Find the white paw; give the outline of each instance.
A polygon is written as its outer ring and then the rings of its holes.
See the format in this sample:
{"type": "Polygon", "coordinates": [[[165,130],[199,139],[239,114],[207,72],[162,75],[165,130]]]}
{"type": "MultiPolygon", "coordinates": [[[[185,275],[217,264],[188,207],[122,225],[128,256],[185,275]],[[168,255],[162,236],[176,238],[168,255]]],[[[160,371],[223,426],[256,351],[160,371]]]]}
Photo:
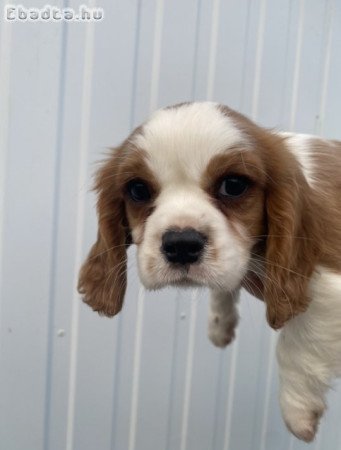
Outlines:
{"type": "Polygon", "coordinates": [[[288,409],[286,411],[284,415],[283,413],[284,420],[288,428],[297,438],[306,442],[311,442],[315,438],[317,431],[319,423],[320,418],[323,414],[323,410],[317,411],[306,409],[299,409],[293,408],[292,410],[288,409]]]}
{"type": "Polygon", "coordinates": [[[212,315],[209,320],[208,331],[208,336],[211,341],[215,346],[220,347],[224,347],[231,343],[235,337],[235,328],[237,324],[237,318],[231,318],[229,321],[223,320],[217,315],[212,315]]]}

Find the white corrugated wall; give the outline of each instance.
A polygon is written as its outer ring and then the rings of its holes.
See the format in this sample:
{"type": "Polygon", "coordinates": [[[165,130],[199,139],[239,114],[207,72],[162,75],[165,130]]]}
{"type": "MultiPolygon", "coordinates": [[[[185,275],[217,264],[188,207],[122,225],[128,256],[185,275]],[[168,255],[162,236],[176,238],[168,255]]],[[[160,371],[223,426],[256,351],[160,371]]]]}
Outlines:
{"type": "MultiPolygon", "coordinates": [[[[100,0],[96,5],[105,8],[105,21],[97,23],[0,23],[0,328],[0,450],[298,450],[308,447],[290,436],[282,423],[277,398],[277,371],[274,355],[276,336],[265,325],[263,304],[244,294],[240,305],[242,318],[236,343],[222,351],[213,347],[206,338],[207,292],[169,290],[148,294],[139,285],[132,248],[129,255],[129,285],[123,314],[111,320],[99,317],[80,302],[75,289],[78,268],[96,234],[94,195],[89,191],[91,174],[106,148],[117,144],[155,108],[180,101],[212,99],[232,106],[264,125],[341,139],[341,0],[100,0]]],[[[341,450],[341,389],[330,394],[330,405],[318,438],[309,448],[316,450],[341,450]]],[[[55,6],[79,7],[80,1],[54,1],[55,6]]],[[[44,7],[45,1],[35,0],[24,6],[44,7]]],[[[0,0],[1,14],[6,1],[0,0]]]]}

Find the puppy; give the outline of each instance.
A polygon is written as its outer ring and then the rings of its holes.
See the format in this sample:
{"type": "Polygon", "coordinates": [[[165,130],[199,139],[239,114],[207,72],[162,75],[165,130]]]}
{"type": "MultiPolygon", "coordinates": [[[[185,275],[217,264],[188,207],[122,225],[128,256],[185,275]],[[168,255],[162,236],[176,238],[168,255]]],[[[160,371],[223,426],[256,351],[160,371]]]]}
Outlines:
{"type": "Polygon", "coordinates": [[[147,289],[158,289],[168,285],[183,286],[208,286],[211,292],[209,337],[216,346],[224,347],[233,339],[238,317],[236,306],[240,289],[244,287],[265,302],[268,322],[273,329],[281,329],[277,350],[280,378],[280,399],[283,418],[290,431],[302,440],[311,441],[315,436],[319,419],[326,408],[325,395],[331,380],[341,374],[341,142],[320,139],[312,136],[269,131],[258,126],[245,117],[225,106],[210,102],[180,104],[159,110],[145,123],[133,131],[120,147],[114,149],[97,174],[95,187],[98,194],[98,236],[80,272],[79,289],[84,301],[100,314],[112,316],[121,311],[126,287],[127,247],[132,243],[136,244],[140,278],[147,289]]]}

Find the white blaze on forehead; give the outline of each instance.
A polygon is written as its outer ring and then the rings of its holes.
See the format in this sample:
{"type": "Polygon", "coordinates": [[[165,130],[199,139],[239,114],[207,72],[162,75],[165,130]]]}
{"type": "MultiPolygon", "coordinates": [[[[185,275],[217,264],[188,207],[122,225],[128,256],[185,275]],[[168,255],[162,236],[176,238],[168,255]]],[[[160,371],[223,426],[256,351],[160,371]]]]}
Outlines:
{"type": "Polygon", "coordinates": [[[230,118],[221,112],[218,104],[211,102],[197,102],[166,109],[158,110],[143,127],[142,134],[136,135],[133,140],[136,145],[146,151],[149,157],[149,164],[162,183],[169,181],[182,181],[187,180],[198,181],[212,157],[237,145],[242,144],[245,139],[240,131],[230,118]]]}
{"type": "Polygon", "coordinates": [[[312,156],[313,150],[313,144],[317,137],[312,135],[306,134],[302,134],[287,132],[281,132],[280,135],[286,138],[286,143],[287,141],[289,151],[294,155],[301,167],[305,178],[308,183],[311,187],[314,185],[314,172],[315,168],[313,162],[312,156]]]}

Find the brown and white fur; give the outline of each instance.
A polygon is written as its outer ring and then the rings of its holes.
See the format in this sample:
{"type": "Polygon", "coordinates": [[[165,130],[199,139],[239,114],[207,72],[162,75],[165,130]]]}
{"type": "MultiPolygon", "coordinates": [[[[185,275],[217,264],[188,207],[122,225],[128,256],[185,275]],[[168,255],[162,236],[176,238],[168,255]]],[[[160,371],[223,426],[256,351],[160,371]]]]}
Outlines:
{"type": "Polygon", "coordinates": [[[300,439],[311,441],[315,435],[319,419],[326,408],[325,395],[332,380],[341,374],[341,142],[321,139],[310,136],[270,131],[258,126],[240,114],[222,105],[210,102],[180,104],[159,110],[114,150],[98,171],[95,186],[98,193],[98,238],[80,272],[79,289],[85,302],[101,314],[113,317],[122,307],[126,285],[126,249],[130,243],[136,243],[140,278],[147,289],[158,289],[168,285],[188,286],[193,285],[208,286],[211,291],[211,310],[209,320],[209,337],[215,345],[224,347],[233,339],[238,317],[236,306],[240,288],[244,287],[265,302],[268,322],[275,329],[281,329],[277,349],[280,377],[280,400],[284,420],[290,430],[300,439]],[[171,264],[162,252],[162,238],[168,230],[194,230],[206,239],[202,255],[195,263],[171,264]],[[235,198],[226,197],[221,185],[231,173],[249,181],[246,191],[235,198]],[[141,180],[147,188],[151,198],[141,202],[134,201],[126,188],[132,180],[141,180]]]}

